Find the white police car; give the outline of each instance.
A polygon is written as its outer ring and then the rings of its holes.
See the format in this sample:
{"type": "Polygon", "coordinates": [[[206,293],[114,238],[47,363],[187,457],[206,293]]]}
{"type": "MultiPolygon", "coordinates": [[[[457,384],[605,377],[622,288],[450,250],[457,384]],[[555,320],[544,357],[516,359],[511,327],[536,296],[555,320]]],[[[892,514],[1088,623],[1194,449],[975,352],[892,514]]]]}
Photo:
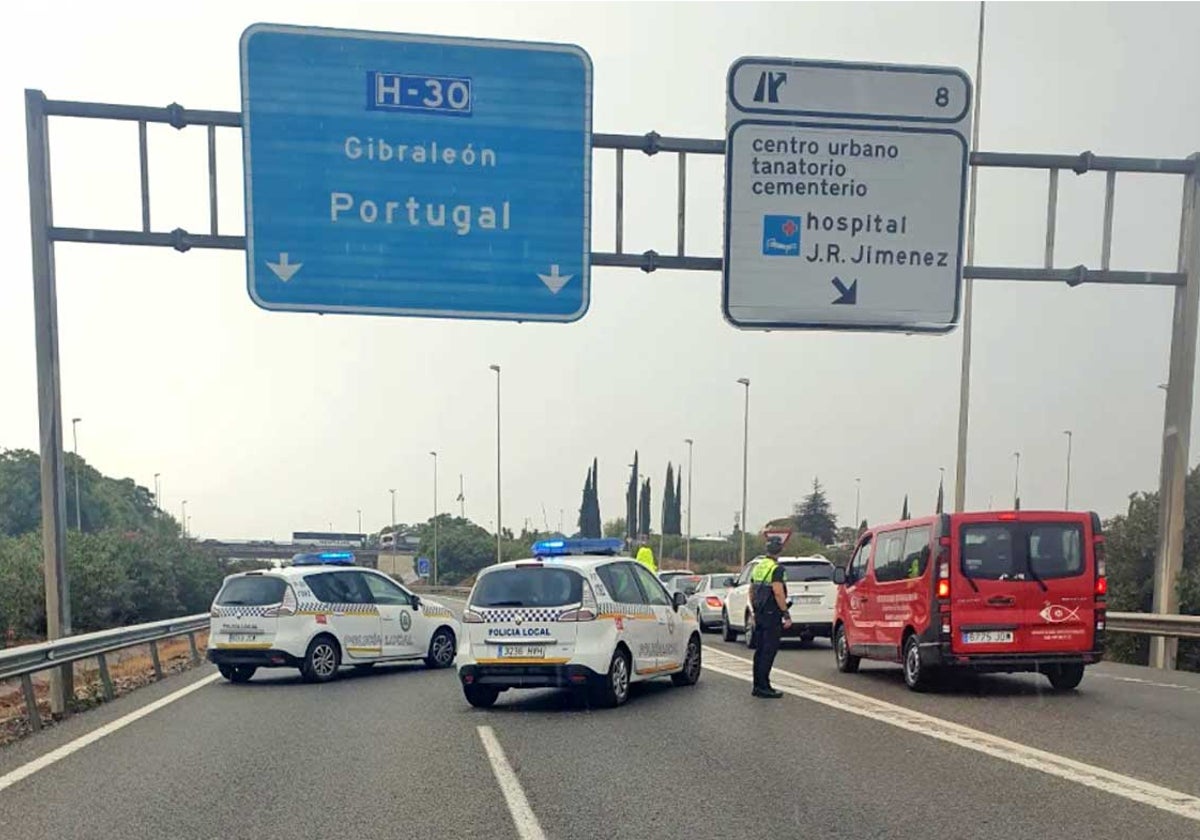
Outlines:
{"type": "Polygon", "coordinates": [[[469,597],[458,652],[458,672],[467,702],[476,707],[491,707],[501,692],[511,688],[567,687],[588,692],[598,705],[618,706],[627,700],[631,683],[667,676],[677,685],[693,685],[701,673],[701,637],[693,615],[681,609],[687,598],[680,592],[673,600],[654,575],[630,558],[616,556],[621,540],[559,539],[536,543],[533,558],[498,564],[481,571],[469,597]]]}
{"type": "Polygon", "coordinates": [[[445,668],[453,665],[460,628],[449,608],[414,594],[377,570],[353,566],[353,555],[347,552],[297,555],[291,566],[228,576],[212,605],[207,654],[225,678],[237,683],[248,681],[259,667],[298,667],[306,680],[320,683],[332,679],[343,664],[365,669],[378,662],[424,661],[430,668],[445,668]]]}

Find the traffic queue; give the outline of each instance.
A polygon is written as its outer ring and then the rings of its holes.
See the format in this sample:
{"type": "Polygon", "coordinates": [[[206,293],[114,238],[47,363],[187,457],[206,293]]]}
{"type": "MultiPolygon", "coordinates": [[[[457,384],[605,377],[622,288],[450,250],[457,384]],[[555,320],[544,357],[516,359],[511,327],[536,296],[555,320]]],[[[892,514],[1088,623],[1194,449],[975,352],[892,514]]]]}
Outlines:
{"type": "Polygon", "coordinates": [[[1104,657],[1106,588],[1103,533],[1096,513],[1013,511],[941,515],[877,526],[860,534],[845,565],[836,566],[823,556],[783,556],[783,539],[768,539],[766,553],[747,562],[737,573],[696,574],[687,570],[660,571],[647,545],[630,558],[617,539],[548,539],[534,544],[528,558],[492,565],[479,572],[459,618],[449,607],[415,592],[375,569],[358,566],[347,551],[297,556],[289,566],[228,576],[213,602],[207,656],[230,682],[246,682],[261,668],[296,668],[308,682],[330,681],[345,665],[362,671],[382,662],[420,662],[433,669],[454,667],[466,702],[488,708],[510,689],[566,688],[601,706],[622,706],[636,682],[666,678],[678,686],[694,686],[701,676],[704,632],[719,631],[725,643],[742,639],[755,653],[754,696],[778,697],[769,675],[779,643],[789,638],[809,647],[818,638],[829,639],[838,672],[854,673],[865,658],[900,664],[906,686],[925,691],[946,671],[1040,673],[1059,691],[1077,688],[1087,667],[1104,657]]]}

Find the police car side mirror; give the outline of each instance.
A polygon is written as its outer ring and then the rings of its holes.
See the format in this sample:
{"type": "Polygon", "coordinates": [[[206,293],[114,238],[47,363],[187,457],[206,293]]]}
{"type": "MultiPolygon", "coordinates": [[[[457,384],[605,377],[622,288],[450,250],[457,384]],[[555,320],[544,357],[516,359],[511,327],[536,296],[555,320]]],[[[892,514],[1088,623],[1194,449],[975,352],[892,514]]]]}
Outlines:
{"type": "Polygon", "coordinates": [[[845,584],[847,580],[846,572],[844,568],[840,567],[835,567],[833,571],[833,581],[835,584],[840,586],[845,584]]]}
{"type": "Polygon", "coordinates": [[[419,609],[421,605],[421,600],[419,596],[413,593],[412,598],[412,608],[414,611],[419,609]]]}
{"type": "Polygon", "coordinates": [[[673,595],[673,607],[677,610],[681,607],[686,605],[688,599],[687,595],[680,591],[676,591],[673,595]]]}

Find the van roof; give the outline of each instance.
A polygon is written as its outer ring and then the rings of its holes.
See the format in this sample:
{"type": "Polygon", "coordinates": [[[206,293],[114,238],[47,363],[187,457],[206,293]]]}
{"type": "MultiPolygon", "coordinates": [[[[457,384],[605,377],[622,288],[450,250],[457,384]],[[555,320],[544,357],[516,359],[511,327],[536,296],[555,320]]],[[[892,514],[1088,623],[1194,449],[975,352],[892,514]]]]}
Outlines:
{"type": "Polygon", "coordinates": [[[917,527],[935,523],[944,515],[952,521],[986,522],[1021,521],[1085,521],[1095,516],[1091,512],[1056,510],[992,510],[990,511],[968,511],[926,516],[877,525],[869,528],[869,532],[886,531],[901,527],[917,527]]]}

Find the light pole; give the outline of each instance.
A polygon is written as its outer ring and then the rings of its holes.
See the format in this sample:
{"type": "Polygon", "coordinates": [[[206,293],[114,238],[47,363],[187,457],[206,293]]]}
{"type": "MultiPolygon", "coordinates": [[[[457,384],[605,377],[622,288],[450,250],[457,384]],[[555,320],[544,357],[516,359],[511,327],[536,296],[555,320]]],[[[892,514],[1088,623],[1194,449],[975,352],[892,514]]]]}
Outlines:
{"type": "Polygon", "coordinates": [[[1019,485],[1019,477],[1020,459],[1021,455],[1019,451],[1013,453],[1015,461],[1014,480],[1014,510],[1020,510],[1019,485]]]}
{"type": "Polygon", "coordinates": [[[155,491],[155,506],[160,512],[162,508],[161,503],[160,473],[154,473],[155,491]]]}
{"type": "Polygon", "coordinates": [[[72,419],[72,426],[73,446],[75,458],[75,499],[76,509],[77,531],[82,531],[81,522],[80,473],[80,465],[78,453],[77,432],[77,425],[82,419],[77,417],[72,419]]]}
{"type": "Polygon", "coordinates": [[[460,492],[457,499],[460,504],[460,518],[465,519],[465,495],[463,478],[463,474],[460,473],[460,492]]]}
{"type": "Polygon", "coordinates": [[[738,379],[737,383],[745,386],[743,460],[743,489],[740,521],[741,539],[741,566],[746,564],[746,541],[747,519],[746,515],[748,478],[748,406],[750,379],[742,377],[738,379]]]}
{"type": "Polygon", "coordinates": [[[438,574],[438,506],[437,483],[438,474],[437,465],[437,451],[430,451],[433,461],[433,509],[434,543],[432,577],[433,586],[437,586],[438,574]]]}
{"type": "Polygon", "coordinates": [[[501,477],[501,400],[500,377],[501,369],[499,365],[493,364],[488,367],[496,373],[496,507],[497,511],[496,518],[496,560],[498,564],[502,558],[501,545],[502,523],[501,512],[502,508],[501,477]]]}
{"type": "Polygon", "coordinates": [[[940,475],[939,480],[938,507],[936,512],[939,516],[944,512],[944,485],[945,467],[939,467],[939,471],[940,475]]]}
{"type": "Polygon", "coordinates": [[[357,509],[358,530],[357,533],[362,534],[362,513],[361,509],[357,509]]]}
{"type": "Polygon", "coordinates": [[[188,522],[187,511],[187,500],[183,500],[182,503],[181,522],[184,538],[188,537],[187,520],[188,522]]]}
{"type": "Polygon", "coordinates": [[[690,545],[692,530],[692,484],[693,462],[693,450],[694,440],[689,438],[684,440],[689,449],[688,464],[688,486],[687,509],[687,520],[685,546],[685,566],[690,572],[690,545]]]}
{"type": "Polygon", "coordinates": [[[1066,472],[1064,510],[1070,510],[1070,490],[1071,468],[1073,433],[1070,429],[1063,432],[1067,437],[1068,444],[1067,447],[1066,472]]]}
{"type": "Polygon", "coordinates": [[[395,494],[396,490],[391,488],[389,491],[391,495],[391,530],[393,541],[393,553],[395,550],[396,532],[395,494]]]}
{"type": "Polygon", "coordinates": [[[860,516],[861,481],[861,478],[855,478],[856,488],[856,495],[855,518],[854,517],[856,534],[858,533],[861,521],[860,516]]]}

